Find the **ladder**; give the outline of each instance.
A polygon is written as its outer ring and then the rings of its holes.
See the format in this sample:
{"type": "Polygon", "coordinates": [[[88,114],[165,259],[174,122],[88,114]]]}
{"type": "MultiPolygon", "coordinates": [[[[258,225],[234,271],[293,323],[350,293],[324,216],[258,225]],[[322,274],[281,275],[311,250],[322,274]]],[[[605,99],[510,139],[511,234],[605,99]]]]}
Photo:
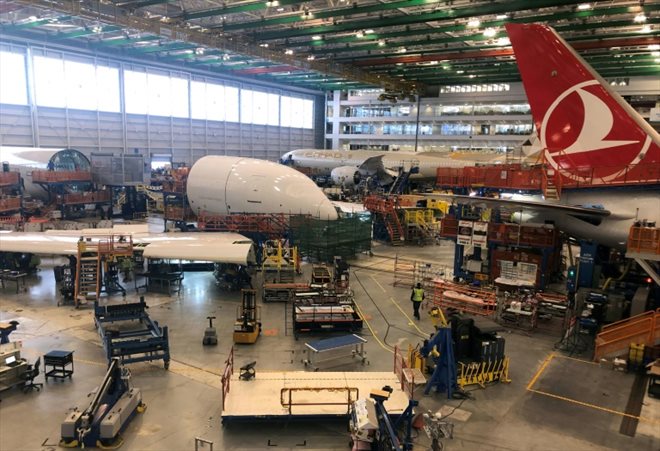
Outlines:
{"type": "Polygon", "coordinates": [[[398,216],[397,207],[394,200],[377,196],[368,196],[364,201],[364,206],[369,210],[380,215],[386,228],[392,245],[402,245],[404,241],[404,229],[398,216]]]}
{"type": "Polygon", "coordinates": [[[86,239],[82,237],[78,243],[78,247],[74,299],[74,303],[76,308],[90,300],[98,301],[101,288],[101,254],[99,250],[98,242],[93,242],[90,237],[86,239]]]}
{"type": "Polygon", "coordinates": [[[542,189],[543,195],[546,200],[559,200],[561,195],[561,176],[558,171],[551,167],[544,167],[542,171],[542,189]]]}

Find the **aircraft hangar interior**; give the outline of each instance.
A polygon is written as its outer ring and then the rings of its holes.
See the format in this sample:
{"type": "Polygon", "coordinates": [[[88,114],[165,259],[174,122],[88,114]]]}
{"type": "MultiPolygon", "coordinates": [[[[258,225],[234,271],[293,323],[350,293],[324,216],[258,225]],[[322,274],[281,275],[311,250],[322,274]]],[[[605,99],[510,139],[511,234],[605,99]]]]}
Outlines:
{"type": "Polygon", "coordinates": [[[455,0],[3,0],[0,7],[0,451],[48,451],[65,448],[183,451],[244,450],[577,450],[660,450],[660,1],[455,0]]]}

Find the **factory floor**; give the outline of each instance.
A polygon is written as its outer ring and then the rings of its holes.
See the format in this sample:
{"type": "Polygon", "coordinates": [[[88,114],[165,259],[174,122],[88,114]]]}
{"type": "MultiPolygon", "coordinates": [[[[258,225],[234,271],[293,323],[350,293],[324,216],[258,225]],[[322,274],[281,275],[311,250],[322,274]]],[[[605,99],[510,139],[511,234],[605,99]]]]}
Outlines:
{"type": "MultiPolygon", "coordinates": [[[[453,440],[445,440],[446,450],[628,450],[660,450],[660,400],[645,398],[635,437],[619,433],[635,376],[583,361],[570,359],[552,350],[558,336],[504,331],[506,354],[511,358],[510,384],[495,384],[485,389],[470,387],[471,400],[448,400],[441,394],[422,395],[423,386],[415,391],[422,411],[453,413],[449,418],[455,425],[453,440]]],[[[130,364],[134,386],[140,388],[148,410],[134,418],[123,433],[125,450],[193,450],[195,436],[214,442],[213,450],[348,450],[347,420],[272,423],[241,423],[221,424],[221,373],[232,344],[232,329],[240,299],[239,294],[219,291],[210,273],[186,273],[180,296],[146,294],[150,317],[169,327],[172,361],[168,372],[161,362],[130,364]],[[220,343],[214,347],[202,347],[201,341],[209,314],[215,316],[220,343]]],[[[12,287],[0,290],[0,321],[17,320],[21,323],[10,339],[23,342],[22,356],[31,362],[53,349],[74,350],[75,372],[71,380],[46,382],[43,391],[24,394],[16,388],[0,393],[0,450],[55,450],[60,437],[60,425],[70,407],[86,407],[88,394],[102,381],[106,364],[90,308],[58,307],[52,267],[60,261],[44,258],[40,272],[27,278],[27,291],[16,294],[12,287]]],[[[392,371],[392,347],[415,345],[434,329],[427,314],[418,321],[412,320],[412,309],[407,288],[393,287],[392,256],[396,252],[404,256],[451,265],[454,248],[445,244],[423,248],[392,248],[377,245],[373,257],[361,256],[351,270],[351,285],[366,322],[363,332],[369,365],[363,366],[355,360],[330,369],[338,371],[392,371]]],[[[262,305],[263,333],[255,345],[237,345],[234,352],[237,367],[256,360],[256,371],[304,371],[304,343],[324,336],[293,338],[285,320],[285,304],[262,305]]],[[[427,450],[430,442],[423,431],[415,432],[415,449],[427,450]]],[[[134,290],[129,290],[128,300],[137,300],[134,290]]],[[[259,404],[247,394],[244,403],[259,404]]],[[[110,300],[121,302],[121,296],[110,300]]]]}

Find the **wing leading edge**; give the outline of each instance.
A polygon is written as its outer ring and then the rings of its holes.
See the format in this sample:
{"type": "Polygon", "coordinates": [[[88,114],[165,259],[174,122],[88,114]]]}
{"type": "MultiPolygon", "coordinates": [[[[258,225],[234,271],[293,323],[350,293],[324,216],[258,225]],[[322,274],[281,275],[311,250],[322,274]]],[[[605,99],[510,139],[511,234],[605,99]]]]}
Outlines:
{"type": "Polygon", "coordinates": [[[602,218],[610,216],[611,212],[607,210],[593,207],[573,206],[532,201],[504,199],[498,199],[475,196],[431,194],[424,197],[438,198],[445,200],[449,200],[464,204],[475,205],[482,205],[489,208],[498,207],[506,207],[514,209],[543,212],[562,213],[579,217],[602,218]]]}

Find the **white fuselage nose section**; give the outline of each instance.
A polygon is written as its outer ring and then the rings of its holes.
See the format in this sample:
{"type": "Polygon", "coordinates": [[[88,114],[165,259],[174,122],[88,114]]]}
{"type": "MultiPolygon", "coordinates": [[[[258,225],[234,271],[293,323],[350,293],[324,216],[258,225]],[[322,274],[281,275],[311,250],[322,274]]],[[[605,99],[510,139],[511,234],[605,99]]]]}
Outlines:
{"type": "Polygon", "coordinates": [[[206,156],[197,161],[191,169],[188,179],[187,192],[190,205],[195,213],[203,212],[211,214],[256,213],[306,214],[323,219],[337,219],[337,213],[333,205],[316,184],[306,176],[298,171],[289,167],[268,161],[248,158],[223,156],[206,156]]]}

